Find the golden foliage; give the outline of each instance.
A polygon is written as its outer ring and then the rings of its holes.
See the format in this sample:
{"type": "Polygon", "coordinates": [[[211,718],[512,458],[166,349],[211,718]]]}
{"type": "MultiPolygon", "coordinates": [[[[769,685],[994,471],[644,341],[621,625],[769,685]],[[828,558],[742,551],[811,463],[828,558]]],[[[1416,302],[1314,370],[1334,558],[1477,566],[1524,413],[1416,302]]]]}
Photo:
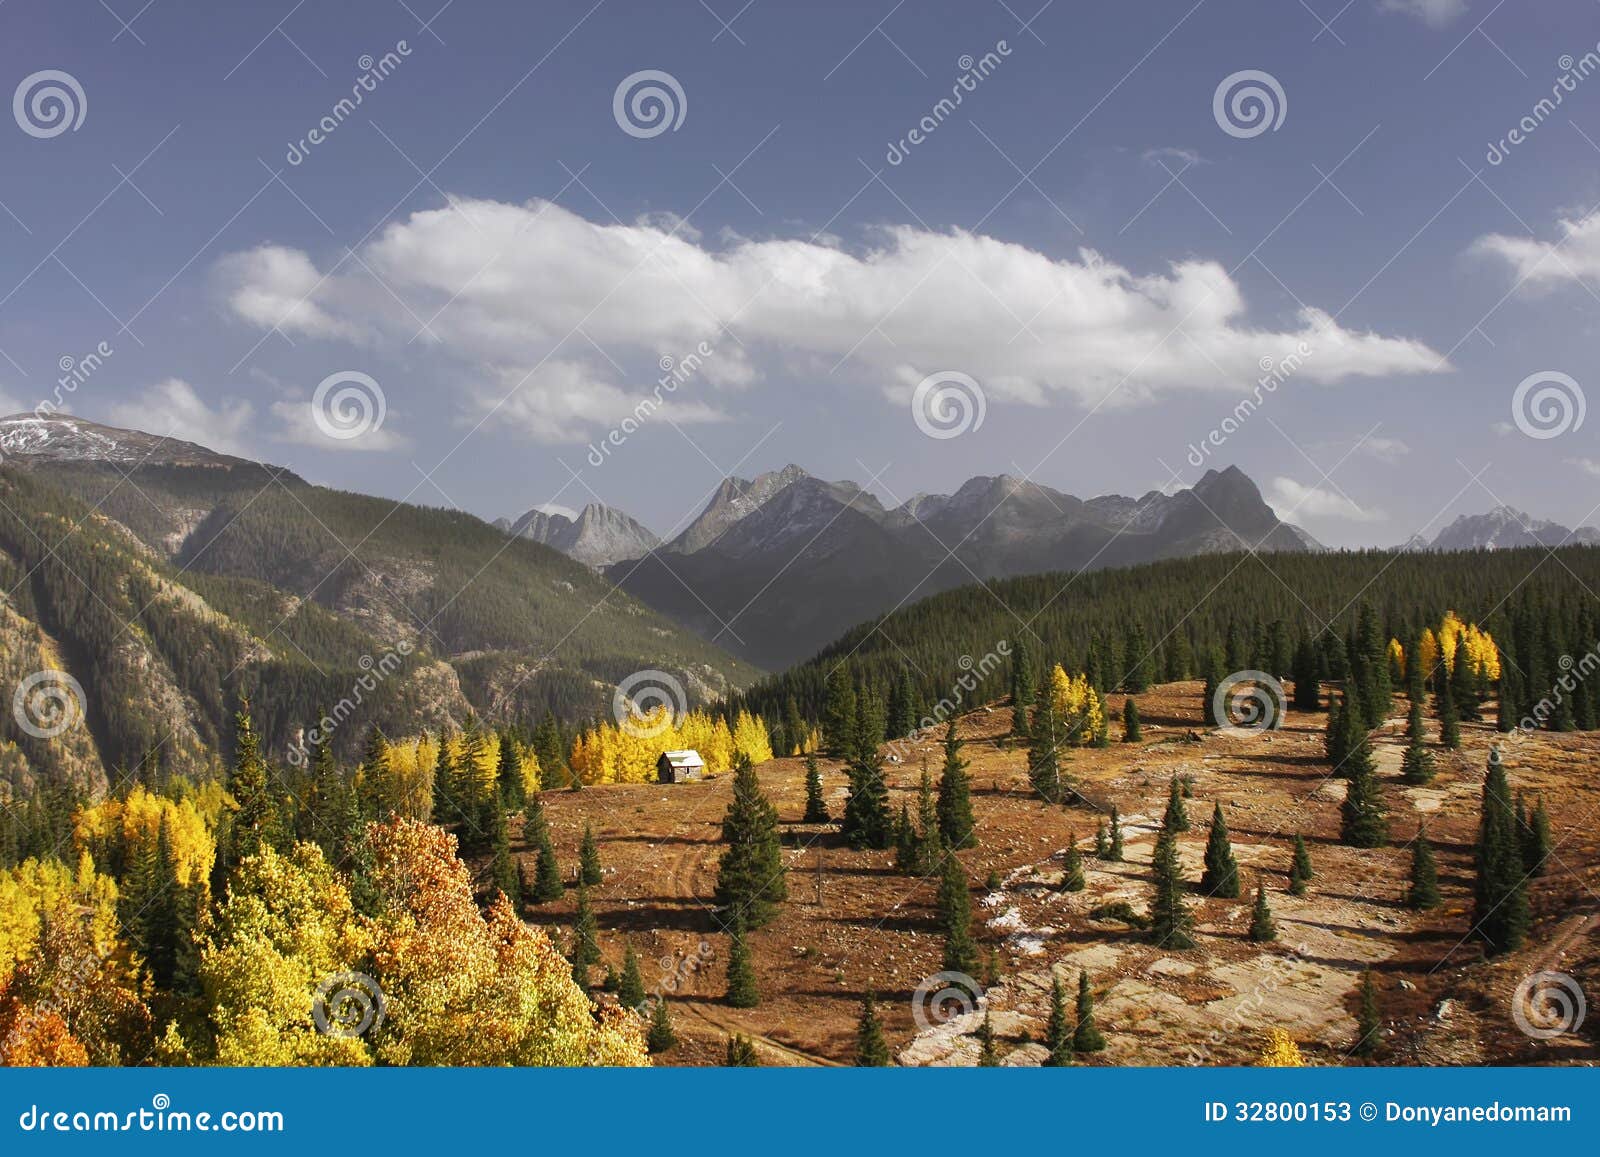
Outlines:
{"type": "Polygon", "coordinates": [[[1306,1063],[1294,1039],[1282,1028],[1272,1028],[1269,1033],[1266,1047],[1259,1055],[1256,1064],[1261,1067],[1305,1067],[1306,1063]]]}
{"type": "Polygon", "coordinates": [[[214,859],[215,843],[208,823],[197,804],[189,799],[179,802],[147,792],[142,786],[135,786],[124,800],[110,798],[79,813],[75,819],[75,838],[79,849],[88,851],[98,865],[131,864],[153,848],[165,820],[181,883],[187,885],[206,881],[214,859]]]}
{"type": "Polygon", "coordinates": [[[699,751],[711,775],[729,770],[738,754],[745,754],[757,765],[774,758],[766,723],[760,715],[740,712],[731,731],[723,719],[698,710],[674,720],[668,707],[661,705],[639,716],[627,729],[605,722],[576,736],[569,759],[570,766],[585,784],[653,782],[657,758],[666,750],[691,749],[699,751]]]}
{"type": "Polygon", "coordinates": [[[1107,724],[1103,699],[1090,683],[1086,674],[1069,675],[1060,664],[1055,664],[1051,671],[1049,692],[1057,719],[1067,735],[1067,743],[1073,746],[1087,746],[1102,741],[1106,736],[1107,724]]]}

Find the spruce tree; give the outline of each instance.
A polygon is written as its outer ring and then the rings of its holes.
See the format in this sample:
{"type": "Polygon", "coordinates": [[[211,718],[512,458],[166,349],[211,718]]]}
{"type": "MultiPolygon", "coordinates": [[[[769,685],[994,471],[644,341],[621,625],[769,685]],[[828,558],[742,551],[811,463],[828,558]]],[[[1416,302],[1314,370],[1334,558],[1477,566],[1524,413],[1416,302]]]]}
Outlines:
{"type": "Polygon", "coordinates": [[[1175,774],[1170,780],[1169,797],[1163,823],[1163,829],[1175,833],[1189,831],[1190,825],[1184,801],[1183,786],[1175,774]]]}
{"type": "Polygon", "coordinates": [[[1309,882],[1314,876],[1310,854],[1302,834],[1296,833],[1293,846],[1293,855],[1290,873],[1290,893],[1297,896],[1303,895],[1309,882]]]}
{"type": "Polygon", "coordinates": [[[806,799],[805,810],[802,822],[810,824],[823,824],[831,822],[823,792],[819,762],[815,754],[808,754],[806,758],[806,799]]]}
{"type": "Polygon", "coordinates": [[[604,874],[597,842],[591,824],[586,823],[579,850],[579,877],[582,883],[589,886],[598,885],[603,879],[604,874]]]}
{"type": "Polygon", "coordinates": [[[1221,805],[1216,802],[1205,854],[1205,866],[1201,882],[1201,891],[1208,896],[1226,898],[1237,898],[1240,890],[1237,864],[1232,852],[1225,820],[1221,805]]]}
{"type": "Polygon", "coordinates": [[[1074,1052],[1095,1052],[1104,1050],[1107,1043],[1095,1024],[1093,1008],[1093,997],[1086,971],[1080,969],[1076,1008],[1076,1020],[1073,1041],[1074,1052]]]}
{"type": "Polygon", "coordinates": [[[1082,891],[1086,885],[1082,857],[1077,847],[1075,834],[1071,834],[1069,840],[1064,865],[1063,877],[1060,886],[1061,891],[1072,892],[1082,891]]]}
{"type": "Polygon", "coordinates": [[[1348,732],[1346,726],[1346,700],[1342,695],[1338,700],[1331,700],[1324,728],[1324,747],[1326,758],[1333,769],[1335,775],[1343,774],[1342,770],[1348,750],[1348,732]]]}
{"type": "Polygon", "coordinates": [[[787,896],[777,813],[762,792],[756,771],[748,757],[742,753],[735,760],[732,796],[723,820],[722,835],[725,848],[720,861],[715,897],[718,909],[726,921],[738,920],[751,929],[762,927],[776,915],[778,906],[787,896]]]}
{"type": "Polygon", "coordinates": [[[970,795],[970,784],[966,769],[969,763],[960,757],[962,742],[957,738],[955,720],[948,721],[944,743],[944,763],[940,781],[937,807],[940,831],[944,847],[955,850],[977,846],[970,795]]]}
{"type": "Polygon", "coordinates": [[[1259,882],[1255,901],[1252,911],[1252,919],[1248,934],[1249,941],[1260,943],[1269,942],[1276,939],[1277,932],[1268,901],[1264,882],[1259,882]]]}
{"type": "Polygon", "coordinates": [[[863,999],[862,1011],[858,1021],[855,1065],[859,1067],[888,1067],[891,1063],[890,1054],[875,1007],[875,994],[868,990],[863,999]]]}
{"type": "Polygon", "coordinates": [[[1122,862],[1124,858],[1123,838],[1118,810],[1114,805],[1111,810],[1109,829],[1110,842],[1107,858],[1109,862],[1122,862]]]}
{"type": "Polygon", "coordinates": [[[456,777],[451,752],[452,740],[448,728],[441,728],[439,738],[433,778],[432,823],[441,827],[450,827],[458,823],[461,817],[459,803],[456,797],[456,777]]]}
{"type": "Polygon", "coordinates": [[[523,764],[522,751],[514,736],[508,730],[499,734],[499,748],[496,772],[496,783],[502,810],[515,810],[524,806],[526,790],[523,775],[523,764]]]}
{"type": "Polygon", "coordinates": [[[637,956],[630,941],[626,946],[622,972],[619,979],[617,991],[619,1002],[624,1008],[636,1009],[642,1005],[646,996],[637,956]]]}
{"type": "Polygon", "coordinates": [[[730,944],[727,968],[727,1001],[734,1008],[754,1008],[760,1003],[760,996],[749,949],[746,941],[743,921],[735,920],[730,933],[730,944]]]}
{"type": "Polygon", "coordinates": [[[493,886],[501,892],[512,905],[514,910],[520,909],[522,903],[521,882],[518,865],[510,850],[507,827],[503,813],[498,805],[493,809],[492,852],[490,875],[493,886]]]}
{"type": "Polygon", "coordinates": [[[1123,712],[1123,743],[1135,743],[1141,741],[1142,735],[1139,713],[1135,699],[1131,695],[1125,700],[1123,712]]]}
{"type": "Polygon", "coordinates": [[[1342,703],[1339,717],[1342,733],[1340,743],[1342,756],[1333,774],[1352,779],[1361,772],[1372,772],[1374,766],[1371,751],[1369,734],[1360,704],[1356,702],[1342,703]]]}
{"type": "Polygon", "coordinates": [[[1517,833],[1510,788],[1498,747],[1491,750],[1482,796],[1480,826],[1475,855],[1476,878],[1473,930],[1486,944],[1491,955],[1516,950],[1524,942],[1531,919],[1525,885],[1526,872],[1517,833]]]}
{"type": "Polygon", "coordinates": [[[1074,1053],[1075,1018],[1068,1012],[1065,990],[1059,975],[1052,968],[1052,993],[1049,1017],[1047,1022],[1045,1043],[1048,1053],[1041,1063],[1045,1067],[1064,1067],[1072,1064],[1074,1053]]]}
{"type": "Polygon", "coordinates": [[[536,856],[535,877],[529,902],[537,904],[559,899],[564,895],[564,885],[552,838],[547,826],[540,822],[536,835],[536,856]]]}
{"type": "Polygon", "coordinates": [[[1110,847],[1106,826],[1103,821],[1097,828],[1095,839],[1094,855],[1097,860],[1104,861],[1108,859],[1110,847]]]}
{"type": "Polygon", "coordinates": [[[1358,1057],[1372,1057],[1380,1045],[1381,1019],[1376,985],[1372,971],[1368,969],[1364,972],[1360,992],[1360,1001],[1357,1022],[1357,1039],[1352,1051],[1358,1057]]]}
{"type": "Polygon", "coordinates": [[[1174,949],[1186,949],[1195,946],[1191,936],[1193,918],[1187,907],[1182,870],[1176,843],[1176,834],[1164,827],[1156,842],[1152,860],[1152,896],[1150,904],[1150,927],[1152,938],[1158,946],[1174,949]]]}
{"type": "Polygon", "coordinates": [[[678,1042],[671,1020],[666,998],[658,996],[654,1001],[651,1019],[646,1038],[647,1049],[652,1055],[667,1051],[678,1042]]]}
{"type": "Polygon", "coordinates": [[[259,742],[254,730],[247,699],[235,717],[235,760],[228,784],[235,806],[229,827],[231,860],[230,866],[269,847],[277,849],[283,845],[283,828],[277,801],[273,798],[266,764],[260,753],[259,742]]]}
{"type": "Polygon", "coordinates": [[[1441,669],[1435,680],[1435,712],[1439,721],[1440,733],[1439,737],[1441,746],[1447,750],[1459,750],[1461,744],[1459,724],[1460,719],[1450,679],[1445,672],[1443,661],[1441,659],[1441,669]]]}
{"type": "Polygon", "coordinates": [[[580,884],[574,924],[571,957],[574,981],[582,988],[588,988],[588,974],[590,967],[602,960],[597,941],[598,926],[589,902],[587,887],[580,884]]]}
{"type": "Polygon", "coordinates": [[[848,768],[850,790],[840,830],[849,846],[855,849],[884,849],[890,846],[893,833],[882,759],[879,748],[871,693],[864,691],[856,700],[856,722],[853,747],[848,768]]]}
{"type": "Polygon", "coordinates": [[[822,724],[823,742],[828,753],[840,758],[847,758],[853,753],[856,719],[858,707],[856,693],[847,667],[842,663],[833,668],[827,679],[825,705],[822,724]]]}
{"type": "Polygon", "coordinates": [[[1126,668],[1124,683],[1130,694],[1142,694],[1148,689],[1150,681],[1150,650],[1141,624],[1136,621],[1127,632],[1124,657],[1126,668]]]}
{"type": "Polygon", "coordinates": [[[940,925],[945,937],[942,966],[944,970],[972,976],[978,971],[977,947],[971,933],[971,909],[969,887],[966,873],[954,855],[946,855],[937,899],[940,925]]]}
{"type": "Polygon", "coordinates": [[[1402,759],[1402,781],[1408,784],[1419,785],[1430,783],[1434,775],[1433,756],[1424,747],[1424,726],[1422,705],[1419,700],[1413,699],[1410,705],[1407,730],[1408,744],[1402,759]]]}
{"type": "Polygon", "coordinates": [[[1012,731],[1013,736],[1026,736],[1030,734],[1030,713],[1034,704],[1035,694],[1031,661],[1026,647],[1019,642],[1012,653],[1011,694],[1013,712],[1012,731]]]}
{"type": "Polygon", "coordinates": [[[1372,848],[1385,846],[1388,839],[1386,808],[1366,744],[1366,735],[1362,733],[1357,747],[1347,758],[1350,775],[1345,798],[1341,805],[1341,842],[1351,847],[1372,848]]]}
{"type": "Polygon", "coordinates": [[[1436,907],[1441,903],[1435,858],[1424,829],[1421,825],[1413,843],[1409,884],[1406,902],[1410,909],[1418,911],[1428,910],[1436,907]]]}

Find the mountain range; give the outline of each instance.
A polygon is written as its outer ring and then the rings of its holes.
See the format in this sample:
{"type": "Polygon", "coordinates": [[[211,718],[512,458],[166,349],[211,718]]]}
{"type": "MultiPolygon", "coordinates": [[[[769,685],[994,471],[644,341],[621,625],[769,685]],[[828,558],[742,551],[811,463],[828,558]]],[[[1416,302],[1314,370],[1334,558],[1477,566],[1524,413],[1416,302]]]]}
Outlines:
{"type": "Polygon", "coordinates": [[[1536,546],[1552,548],[1565,545],[1600,545],[1600,528],[1583,527],[1573,530],[1553,522],[1534,518],[1509,506],[1501,505],[1484,514],[1459,516],[1430,541],[1416,535],[1400,549],[1445,551],[1505,549],[1536,546]]]}
{"type": "Polygon", "coordinates": [[[1155,490],[1139,498],[1111,495],[1084,500],[1012,475],[971,478],[952,494],[920,494],[891,509],[852,481],[824,481],[794,465],[751,479],[727,478],[697,518],[672,540],[637,558],[605,565],[604,573],[627,592],[759,667],[776,670],[802,660],[855,624],[927,595],[970,583],[1029,573],[1124,566],[1172,557],[1240,550],[1301,551],[1321,549],[1308,534],[1277,519],[1252,481],[1236,468],[1208,472],[1194,487],[1167,494],[1155,490]]]}

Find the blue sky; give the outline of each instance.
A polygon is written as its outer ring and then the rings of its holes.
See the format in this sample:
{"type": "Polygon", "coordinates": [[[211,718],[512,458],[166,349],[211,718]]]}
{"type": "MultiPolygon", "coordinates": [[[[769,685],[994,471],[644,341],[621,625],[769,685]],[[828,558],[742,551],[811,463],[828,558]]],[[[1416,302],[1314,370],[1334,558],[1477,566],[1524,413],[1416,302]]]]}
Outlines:
{"type": "Polygon", "coordinates": [[[1569,398],[1594,390],[1600,244],[1600,74],[1583,75],[1600,39],[1600,6],[1581,0],[1523,5],[1464,0],[1076,5],[1035,0],[509,4],[468,0],[362,0],[339,4],[7,0],[0,9],[0,74],[10,92],[44,69],[68,73],[82,92],[82,120],[66,132],[26,105],[0,135],[0,401],[23,411],[54,395],[60,364],[105,344],[113,352],[65,397],[71,412],[288,464],[313,481],[493,516],[602,498],[664,533],[692,517],[725,470],[747,476],[794,461],[823,476],[871,479],[887,503],[1004,471],[1084,496],[1191,484],[1205,465],[1239,464],[1289,518],[1332,544],[1387,544],[1503,501],[1569,524],[1596,520],[1600,417],[1546,438],[1563,419],[1513,414],[1519,382],[1569,398]],[[384,398],[382,426],[332,438],[313,416],[319,382],[361,373],[384,398]],[[676,129],[624,131],[613,110],[619,84],[645,69],[669,74],[683,95],[676,129]],[[1275,129],[1224,131],[1212,99],[1227,76],[1266,72],[1283,94],[1275,129]],[[982,394],[983,422],[953,437],[929,437],[913,418],[920,380],[953,373],[957,391],[982,394]],[[701,347],[709,351],[608,454],[590,454],[675,364],[701,347]],[[1291,367],[1246,417],[1223,429],[1267,359],[1291,367]],[[1485,153],[1527,117],[1533,127],[1491,164],[1485,153]],[[288,156],[328,116],[334,129],[288,156]],[[366,75],[360,106],[335,110],[366,75]]]}

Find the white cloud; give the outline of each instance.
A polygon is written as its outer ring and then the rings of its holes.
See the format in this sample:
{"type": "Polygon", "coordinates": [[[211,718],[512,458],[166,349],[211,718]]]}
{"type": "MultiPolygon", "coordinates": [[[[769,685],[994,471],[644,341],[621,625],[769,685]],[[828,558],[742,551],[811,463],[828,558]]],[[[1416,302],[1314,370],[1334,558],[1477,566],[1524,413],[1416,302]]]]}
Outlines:
{"type": "Polygon", "coordinates": [[[177,378],[170,378],[146,389],[132,401],[114,403],[108,410],[108,421],[114,425],[193,442],[218,452],[247,457],[251,456],[246,435],[253,425],[254,407],[246,400],[225,401],[214,407],[208,406],[189,383],[177,378]]]}
{"type": "Polygon", "coordinates": [[[1600,460],[1585,457],[1564,459],[1566,464],[1574,466],[1587,475],[1594,477],[1600,477],[1600,460]]]}
{"type": "Polygon", "coordinates": [[[1355,448],[1355,453],[1376,459],[1383,462],[1392,463],[1411,453],[1411,447],[1401,439],[1375,435],[1365,439],[1355,448]]]}
{"type": "Polygon", "coordinates": [[[1380,11],[1406,13],[1431,26],[1440,27],[1448,25],[1468,10],[1467,0],[1380,0],[1379,7],[1380,11]]]}
{"type": "Polygon", "coordinates": [[[1195,149],[1184,147],[1161,147],[1146,150],[1140,157],[1149,164],[1162,165],[1166,161],[1170,170],[1170,163],[1175,162],[1177,168],[1191,167],[1204,162],[1204,158],[1195,149]]]}
{"type": "Polygon", "coordinates": [[[1278,329],[1248,325],[1242,291],[1220,263],[1186,258],[1157,273],[1137,274],[1091,251],[1059,259],[1007,241],[957,230],[940,234],[906,226],[888,227],[862,252],[814,241],[727,239],[719,249],[652,219],[627,225],[594,223],[554,204],[457,199],[394,224],[326,278],[305,253],[270,245],[224,259],[219,268],[231,310],[253,324],[311,336],[410,341],[426,318],[430,325],[419,341],[454,362],[469,414],[479,416],[532,367],[539,367],[497,414],[548,440],[578,439],[632,410],[656,376],[653,370],[630,383],[617,364],[682,356],[704,340],[716,351],[673,401],[687,421],[715,416],[715,408],[693,386],[733,387],[771,376],[844,377],[905,397],[923,375],[960,369],[978,376],[991,402],[1100,404],[1133,405],[1179,390],[1229,391],[1256,379],[1262,358],[1282,359],[1304,341],[1314,350],[1295,375],[1310,382],[1443,371],[1449,364],[1420,341],[1346,329],[1325,312],[1307,308],[1278,329]]]}
{"type": "Polygon", "coordinates": [[[1576,282],[1584,278],[1600,276],[1600,212],[1576,219],[1564,218],[1557,222],[1562,237],[1554,242],[1528,237],[1491,234],[1476,239],[1469,252],[1503,261],[1509,265],[1517,284],[1531,288],[1546,287],[1553,283],[1576,282]]]}
{"type": "Polygon", "coordinates": [[[1323,518],[1362,522],[1384,521],[1389,516],[1380,510],[1363,508],[1350,499],[1331,489],[1306,486],[1286,477],[1279,476],[1272,479],[1268,489],[1267,501],[1279,519],[1288,522],[1311,518],[1323,518]]]}
{"type": "Polygon", "coordinates": [[[500,367],[489,382],[472,388],[467,406],[474,421],[499,421],[541,442],[582,442],[593,431],[620,427],[625,421],[642,425],[654,420],[671,421],[681,426],[726,420],[726,415],[706,403],[679,400],[675,395],[688,387],[671,392],[663,390],[658,404],[655,393],[635,395],[604,380],[586,363],[552,359],[528,369],[500,367]]]}

